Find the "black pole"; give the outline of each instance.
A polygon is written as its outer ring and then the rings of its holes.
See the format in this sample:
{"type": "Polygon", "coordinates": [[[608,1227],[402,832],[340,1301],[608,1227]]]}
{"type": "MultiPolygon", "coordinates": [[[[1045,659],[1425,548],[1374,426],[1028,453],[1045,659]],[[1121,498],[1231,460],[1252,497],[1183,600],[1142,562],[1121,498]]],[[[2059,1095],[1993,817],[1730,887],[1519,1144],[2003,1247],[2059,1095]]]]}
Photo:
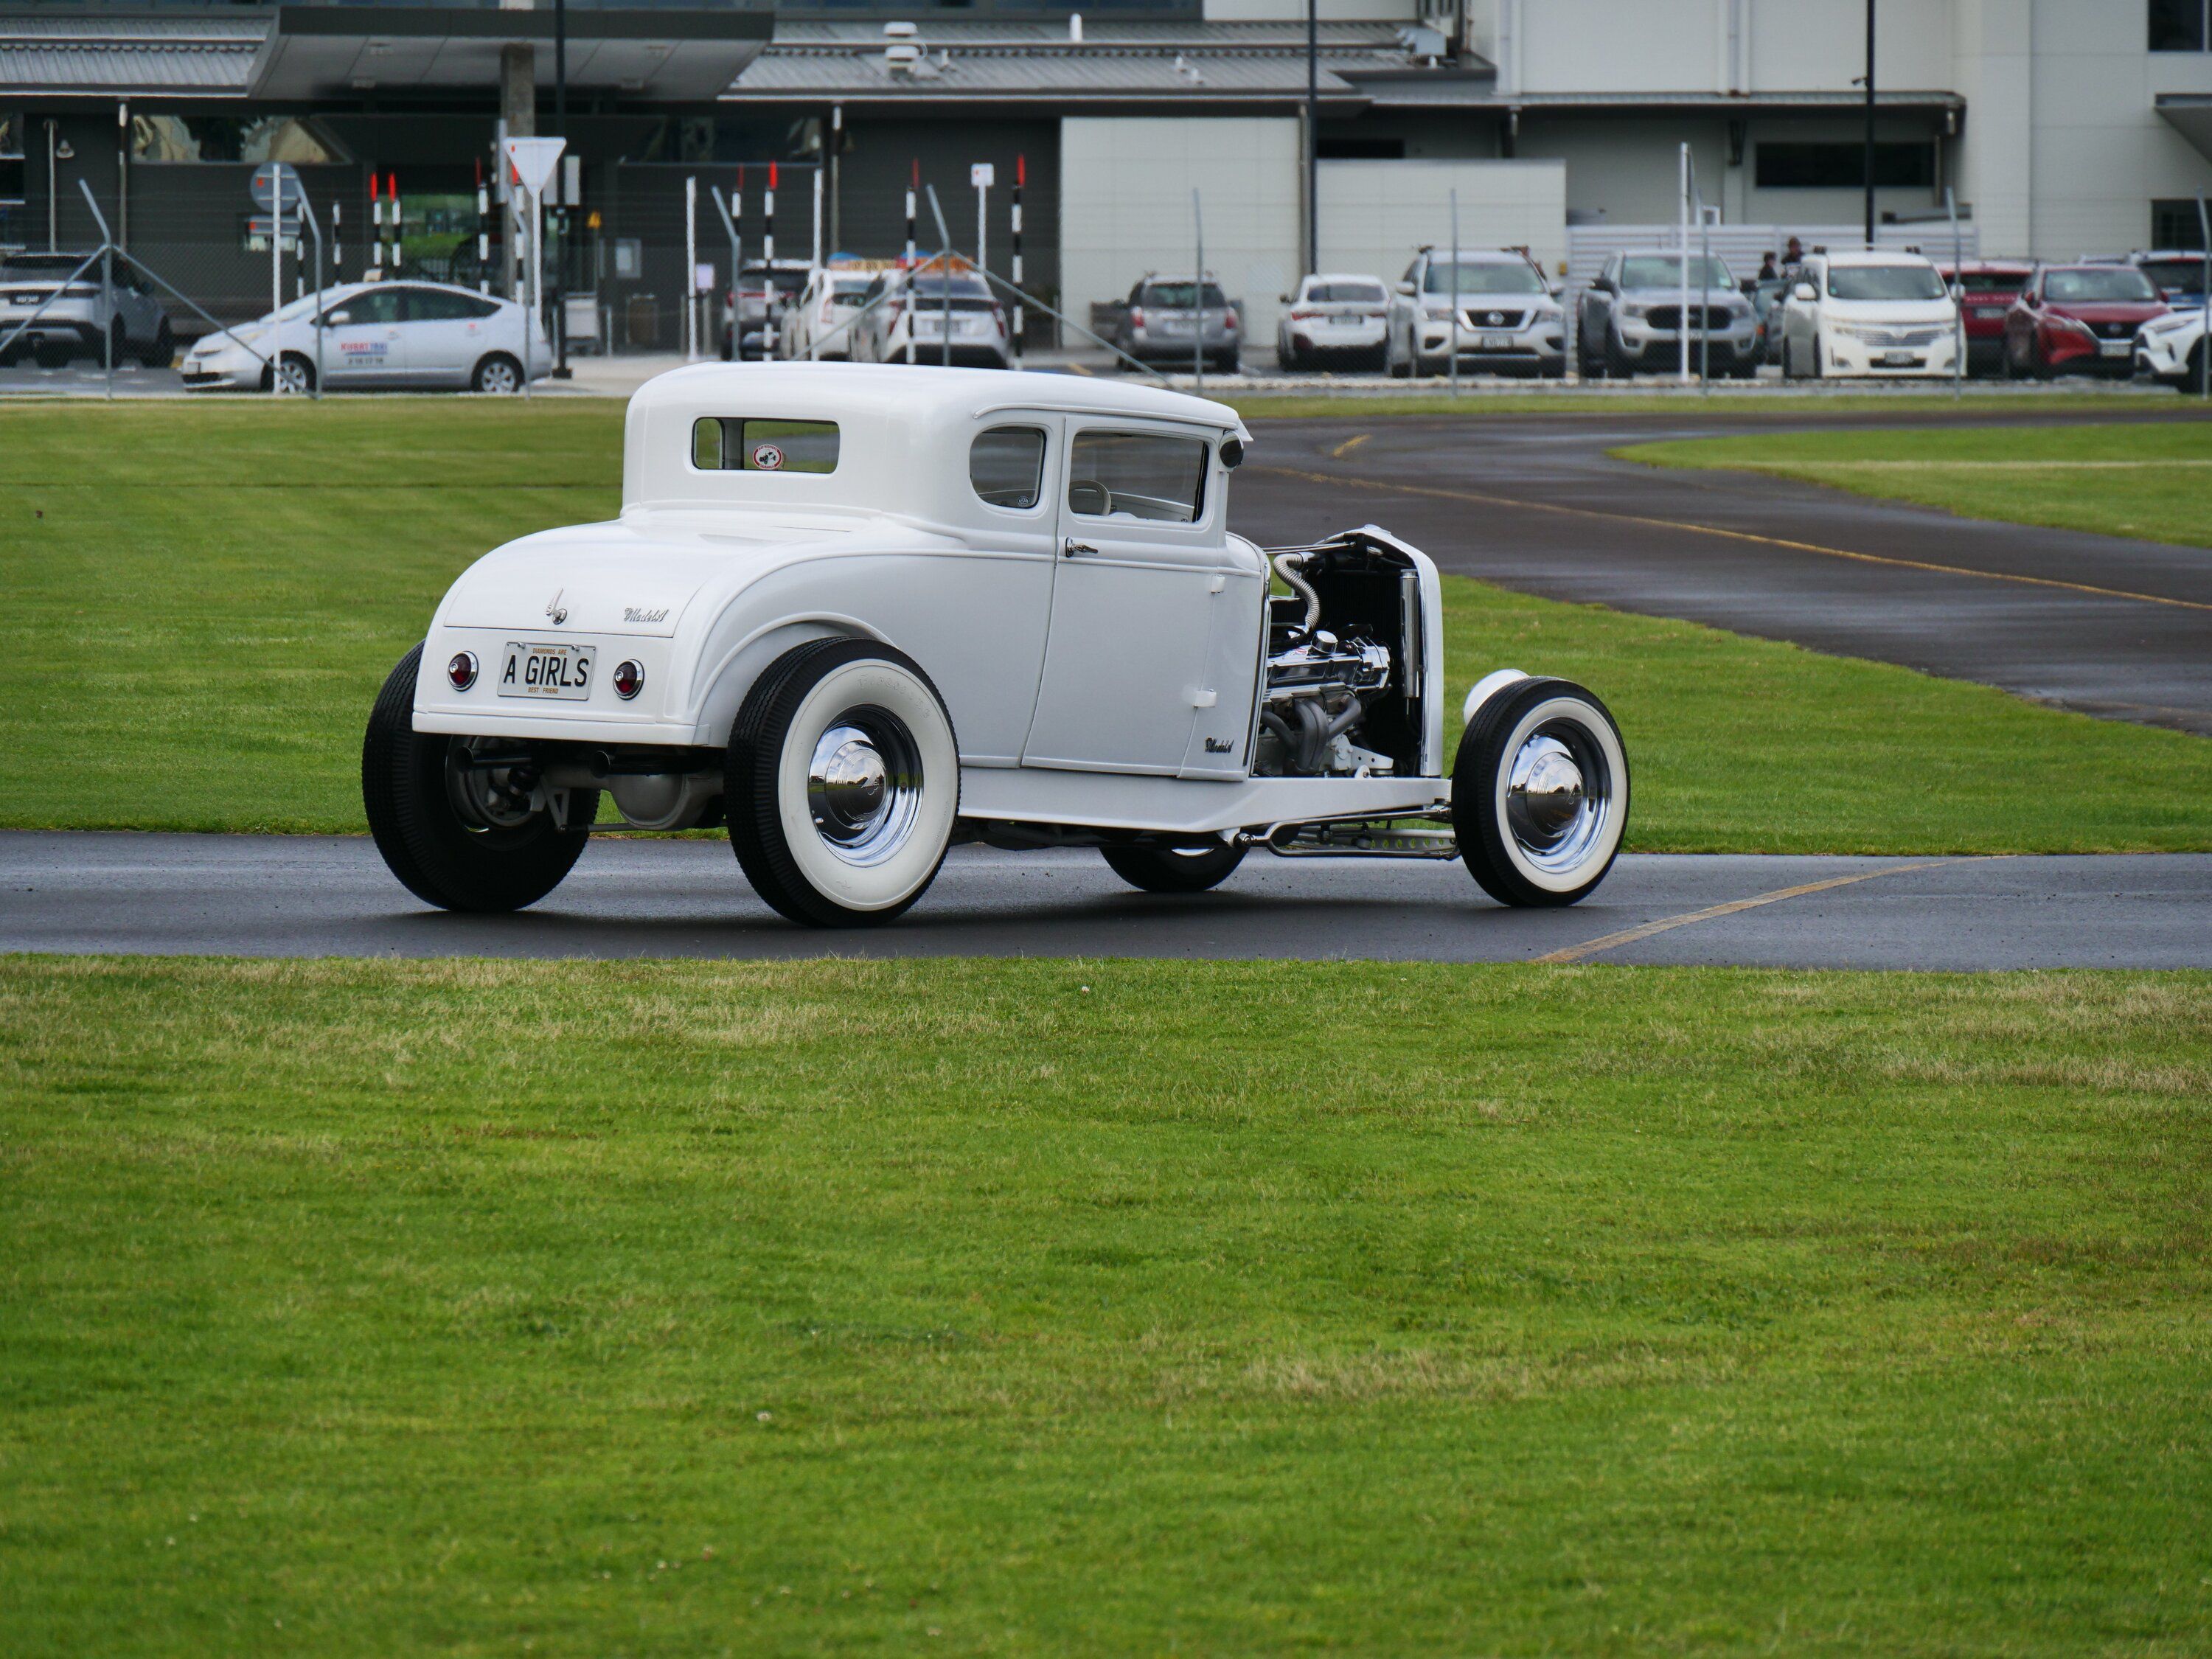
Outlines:
{"type": "Polygon", "coordinates": [[[1304,152],[1307,264],[1306,275],[1318,275],[1317,149],[1318,146],[1318,0],[1307,0],[1307,59],[1308,82],[1305,112],[1304,152]]]}
{"type": "MultiPolygon", "coordinates": [[[[556,354],[553,378],[565,380],[571,374],[566,359],[566,332],[564,267],[566,246],[567,212],[566,192],[556,185],[556,199],[562,204],[555,220],[562,234],[557,246],[552,277],[553,334],[556,354]]],[[[554,0],[555,94],[555,135],[566,139],[566,0],[554,0]]],[[[566,178],[566,154],[556,166],[556,178],[566,178]]]]}
{"type": "Polygon", "coordinates": [[[1863,180],[1864,189],[1864,236],[1869,249],[1875,246],[1876,217],[1875,191],[1875,101],[1876,0],[1866,0],[1866,37],[1863,180]]]}

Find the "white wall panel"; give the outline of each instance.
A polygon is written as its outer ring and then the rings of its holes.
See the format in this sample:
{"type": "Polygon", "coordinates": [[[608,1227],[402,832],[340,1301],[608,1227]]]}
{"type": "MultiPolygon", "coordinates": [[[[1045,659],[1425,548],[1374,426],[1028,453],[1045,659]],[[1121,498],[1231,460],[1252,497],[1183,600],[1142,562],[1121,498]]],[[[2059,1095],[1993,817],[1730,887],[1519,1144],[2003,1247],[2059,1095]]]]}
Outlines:
{"type": "Polygon", "coordinates": [[[1281,294],[1299,273],[1301,156],[1297,122],[1287,118],[1067,118],[1061,122],[1061,270],[1066,314],[1086,322],[1090,303],[1121,297],[1149,270],[1188,274],[1194,259],[1191,191],[1199,189],[1203,206],[1206,264],[1232,299],[1247,302],[1246,338],[1271,340],[1281,294]]]}
{"type": "Polygon", "coordinates": [[[1467,250],[1525,246],[1554,277],[1565,257],[1565,165],[1553,161],[1328,161],[1321,163],[1319,185],[1321,265],[1327,271],[1373,274],[1395,282],[1422,244],[1449,245],[1451,191],[1458,193],[1461,246],[1467,250]]]}

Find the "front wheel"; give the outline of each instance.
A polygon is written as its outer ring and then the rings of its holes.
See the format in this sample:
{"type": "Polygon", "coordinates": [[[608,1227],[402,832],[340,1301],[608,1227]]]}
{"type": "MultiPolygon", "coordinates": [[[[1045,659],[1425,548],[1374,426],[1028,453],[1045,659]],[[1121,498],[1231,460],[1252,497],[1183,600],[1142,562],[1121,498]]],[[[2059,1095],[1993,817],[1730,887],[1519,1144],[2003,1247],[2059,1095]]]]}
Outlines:
{"type": "Polygon", "coordinates": [[[275,374],[275,383],[278,390],[286,395],[306,396],[313,394],[315,386],[314,366],[306,356],[288,351],[282,357],[275,374]]]}
{"type": "Polygon", "coordinates": [[[441,908],[481,912],[514,911],[534,902],[558,886],[581,854],[598,808],[597,790],[550,790],[528,763],[492,768],[477,764],[478,756],[515,747],[501,740],[416,733],[412,715],[422,647],[419,644],[404,657],[386,681],[371,714],[362,751],[362,799],[374,842],[392,872],[416,897],[441,908]]]}
{"type": "Polygon", "coordinates": [[[958,755],[951,719],[927,675],[906,654],[870,640],[830,640],[802,644],[772,665],[748,694],[733,727],[727,763],[729,833],[737,858],[757,893],[781,915],[805,926],[841,927],[880,924],[902,914],[930,886],[945,857],[959,804],[958,755]]]}
{"type": "Polygon", "coordinates": [[[1562,679],[1534,678],[1510,686],[1483,704],[1462,739],[1452,775],[1452,812],[1462,856],[1478,884],[1503,904],[1528,907],[1565,906],[1586,896],[1603,879],[1619,853],[1630,806],[1629,770],[1619,729],[1601,702],[1586,689],[1562,679]]]}
{"type": "Polygon", "coordinates": [[[1164,894],[1190,894],[1208,890],[1227,878],[1240,866],[1247,849],[1224,842],[1198,848],[1160,848],[1143,847],[1106,846],[1100,850],[1109,868],[1132,885],[1146,891],[1164,894]]]}

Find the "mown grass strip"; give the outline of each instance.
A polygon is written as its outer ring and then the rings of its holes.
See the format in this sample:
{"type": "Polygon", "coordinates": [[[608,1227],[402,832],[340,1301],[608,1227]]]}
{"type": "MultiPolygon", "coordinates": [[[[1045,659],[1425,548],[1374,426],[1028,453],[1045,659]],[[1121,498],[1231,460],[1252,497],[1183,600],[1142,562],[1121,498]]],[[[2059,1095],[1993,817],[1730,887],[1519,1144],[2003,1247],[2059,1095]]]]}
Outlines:
{"type": "Polygon", "coordinates": [[[1911,975],[1280,963],[255,963],[13,959],[0,966],[0,1545],[10,1655],[210,1653],[988,1651],[2197,1652],[2211,1643],[2212,1340],[2206,1331],[2212,981],[2202,975],[1911,975]]]}

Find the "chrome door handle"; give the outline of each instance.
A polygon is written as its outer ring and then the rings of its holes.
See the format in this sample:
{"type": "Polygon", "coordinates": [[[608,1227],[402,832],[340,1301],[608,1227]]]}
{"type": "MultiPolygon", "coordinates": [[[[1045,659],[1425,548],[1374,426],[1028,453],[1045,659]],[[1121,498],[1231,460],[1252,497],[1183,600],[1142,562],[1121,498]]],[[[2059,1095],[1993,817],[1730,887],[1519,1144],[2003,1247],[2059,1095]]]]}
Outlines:
{"type": "Polygon", "coordinates": [[[1095,546],[1079,542],[1072,538],[1064,538],[1062,551],[1065,557],[1073,557],[1080,556],[1095,556],[1098,550],[1095,546]]]}

